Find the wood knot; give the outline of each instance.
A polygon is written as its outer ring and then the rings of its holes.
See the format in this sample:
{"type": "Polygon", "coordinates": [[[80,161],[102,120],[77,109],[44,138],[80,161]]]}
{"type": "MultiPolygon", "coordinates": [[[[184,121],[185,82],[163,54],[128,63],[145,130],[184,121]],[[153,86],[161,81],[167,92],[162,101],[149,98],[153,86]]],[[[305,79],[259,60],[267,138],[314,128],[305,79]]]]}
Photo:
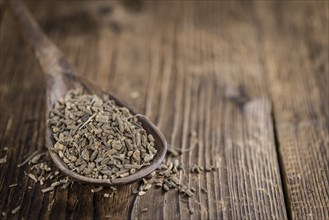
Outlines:
{"type": "Polygon", "coordinates": [[[235,87],[237,86],[227,86],[225,89],[225,95],[226,99],[227,99],[234,103],[240,107],[243,107],[245,103],[247,103],[250,99],[248,95],[246,93],[245,89],[241,86],[235,87]]]}

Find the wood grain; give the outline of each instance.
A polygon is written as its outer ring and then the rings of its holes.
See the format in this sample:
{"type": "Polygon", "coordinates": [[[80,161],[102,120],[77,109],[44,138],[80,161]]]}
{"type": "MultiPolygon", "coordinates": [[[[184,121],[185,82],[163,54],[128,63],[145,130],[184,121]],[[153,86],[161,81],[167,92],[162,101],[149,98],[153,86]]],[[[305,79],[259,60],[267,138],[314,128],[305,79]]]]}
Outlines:
{"type": "Polygon", "coordinates": [[[320,1],[315,3],[307,2],[290,2],[286,4],[275,3],[265,4],[258,8],[259,21],[262,32],[262,41],[265,67],[268,79],[267,83],[273,100],[274,112],[280,154],[289,204],[289,208],[293,219],[329,219],[329,134],[328,130],[329,120],[329,90],[328,35],[328,1],[320,1]],[[307,17],[306,23],[303,17],[307,17]]]}
{"type": "Polygon", "coordinates": [[[161,129],[170,145],[187,151],[179,157],[186,171],[180,178],[185,182],[196,188],[196,195],[189,200],[173,191],[165,194],[153,187],[142,198],[131,194],[138,187],[138,183],[122,187],[113,198],[104,198],[102,194],[92,194],[88,185],[76,185],[70,190],[57,190],[53,195],[40,193],[40,188],[24,176],[25,167],[17,169],[17,164],[37,149],[44,150],[45,108],[44,79],[31,50],[19,35],[19,31],[9,11],[5,9],[1,20],[0,43],[0,157],[4,154],[3,147],[9,146],[8,163],[0,165],[0,211],[8,212],[8,219],[103,219],[107,216],[111,219],[288,219],[328,219],[328,115],[328,44],[328,31],[323,31],[328,24],[328,2],[249,2],[207,1],[203,2],[187,1],[136,1],[132,6],[129,0],[123,4],[112,1],[81,1],[78,5],[73,1],[27,1],[29,7],[43,28],[77,68],[79,73],[119,96],[135,107],[136,111],[144,113],[161,129]],[[218,171],[196,175],[188,172],[193,164],[218,166],[218,171]],[[21,210],[14,216],[9,211],[21,204],[21,210]],[[196,133],[197,143],[193,144],[192,132],[196,133]],[[11,183],[19,183],[18,187],[8,188],[11,183]],[[48,211],[48,205],[54,200],[52,208],[48,211]],[[304,17],[309,15],[310,19],[304,22],[304,17]],[[195,210],[194,214],[188,213],[191,208],[195,210]],[[201,189],[206,189],[209,193],[203,193],[201,189]],[[148,212],[141,211],[148,207],[148,212]]]}
{"type": "MultiPolygon", "coordinates": [[[[220,14],[224,17],[228,10],[238,10],[241,5],[237,4],[230,5],[222,4],[197,4],[198,8],[189,2],[184,4],[180,2],[173,5],[160,5],[154,13],[162,17],[166,16],[169,9],[178,16],[173,9],[183,12],[185,16],[178,19],[169,14],[169,18],[178,20],[174,29],[170,24],[163,25],[163,37],[172,43],[171,48],[165,45],[163,52],[159,55],[154,52],[153,60],[162,60],[174,58],[172,62],[164,63],[161,76],[162,82],[160,86],[154,86],[149,92],[153,92],[157,88],[161,89],[158,96],[154,96],[150,102],[156,102],[160,112],[163,105],[168,113],[161,114],[157,123],[163,131],[173,131],[168,141],[174,146],[180,146],[184,149],[191,147],[190,133],[197,131],[199,143],[181,158],[188,170],[195,163],[202,165],[216,164],[220,167],[218,173],[195,175],[187,174],[181,177],[197,189],[196,198],[191,200],[186,204],[184,198],[172,193],[161,196],[160,192],[155,190],[141,198],[136,198],[132,218],[159,218],[170,219],[187,218],[190,207],[198,211],[189,218],[193,219],[240,218],[260,219],[267,218],[285,219],[286,215],[275,149],[271,118],[271,108],[266,96],[266,90],[262,82],[262,75],[257,54],[252,47],[256,42],[257,38],[254,34],[254,27],[251,16],[247,14],[241,15],[245,20],[244,36],[248,38],[251,45],[244,45],[238,35],[240,25],[234,29],[225,26],[219,33],[215,32],[228,21],[221,21],[220,14]],[[142,208],[155,206],[160,208],[158,212],[141,213],[142,208]],[[163,117],[172,112],[176,113],[166,120],[173,120],[171,124],[163,124],[163,117]],[[234,67],[237,62],[242,66],[250,65],[250,69],[234,67]],[[225,59],[222,54],[233,53],[231,59],[225,59]],[[174,68],[172,74],[168,78],[166,69],[174,68]],[[228,44],[237,45],[235,52],[229,52],[233,48],[228,44]],[[256,54],[245,60],[245,54],[256,54]],[[208,194],[202,193],[201,188],[207,189],[208,194]],[[176,100],[165,99],[165,97],[175,97],[176,100]],[[226,38],[222,37],[220,33],[227,34],[226,38]],[[170,81],[170,77],[176,77],[170,81]]],[[[161,40],[154,49],[163,48],[161,40]]]]}

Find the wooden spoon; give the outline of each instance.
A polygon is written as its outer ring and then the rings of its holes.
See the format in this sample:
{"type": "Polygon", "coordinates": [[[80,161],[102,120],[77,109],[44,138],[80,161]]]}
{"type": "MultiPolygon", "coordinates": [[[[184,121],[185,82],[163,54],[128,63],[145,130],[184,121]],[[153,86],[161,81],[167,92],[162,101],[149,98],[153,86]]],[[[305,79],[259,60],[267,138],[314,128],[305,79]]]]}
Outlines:
{"type": "MultiPolygon", "coordinates": [[[[114,100],[118,106],[123,106],[129,109],[132,114],[136,114],[129,106],[110,93],[105,92],[96,85],[80,77],[78,77],[76,71],[59,49],[48,38],[42,31],[29,11],[21,0],[7,0],[12,10],[18,21],[26,40],[32,45],[36,52],[36,56],[45,75],[47,80],[47,85],[46,92],[47,96],[46,103],[46,122],[49,115],[49,111],[53,106],[68,90],[73,89],[80,88],[84,89],[87,93],[101,95],[106,93],[114,100]]],[[[143,127],[148,133],[152,134],[155,140],[155,148],[158,150],[150,165],[139,170],[136,173],[123,178],[119,178],[111,180],[107,179],[101,179],[89,178],[81,175],[70,170],[67,166],[52,149],[54,142],[51,131],[48,126],[45,135],[46,145],[53,161],[62,172],[68,176],[80,182],[107,186],[114,185],[122,185],[136,181],[146,176],[156,169],[160,165],[164,158],[167,150],[167,144],[165,138],[157,128],[145,116],[137,115],[143,127]]]]}

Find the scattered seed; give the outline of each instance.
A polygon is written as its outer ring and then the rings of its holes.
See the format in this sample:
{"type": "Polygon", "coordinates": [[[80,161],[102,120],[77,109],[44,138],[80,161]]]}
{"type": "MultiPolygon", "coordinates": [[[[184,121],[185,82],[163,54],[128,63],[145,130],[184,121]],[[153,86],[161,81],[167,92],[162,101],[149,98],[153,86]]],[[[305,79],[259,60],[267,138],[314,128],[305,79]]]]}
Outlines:
{"type": "Polygon", "coordinates": [[[52,182],[51,187],[55,188],[57,186],[63,184],[59,181],[53,183],[52,182]]]}
{"type": "Polygon", "coordinates": [[[38,182],[37,178],[35,177],[36,176],[31,173],[27,174],[25,174],[35,182],[38,182]]]}
{"type": "Polygon", "coordinates": [[[163,189],[165,192],[169,191],[169,186],[167,184],[163,184],[163,189]]]}
{"type": "Polygon", "coordinates": [[[194,173],[199,174],[200,172],[200,167],[196,164],[194,164],[191,169],[191,173],[194,173]]]}
{"type": "Polygon", "coordinates": [[[18,185],[17,183],[13,184],[12,184],[7,187],[11,188],[14,187],[18,185]]]}
{"type": "Polygon", "coordinates": [[[11,213],[14,215],[15,214],[20,210],[21,206],[18,206],[12,210],[11,213]]]}
{"type": "Polygon", "coordinates": [[[148,185],[144,186],[144,190],[146,191],[150,189],[152,186],[152,184],[146,184],[148,185]]]}
{"type": "Polygon", "coordinates": [[[6,163],[7,161],[7,155],[6,155],[2,158],[0,158],[0,164],[6,163]]]}
{"type": "Polygon", "coordinates": [[[107,198],[111,195],[108,193],[104,193],[103,197],[104,196],[106,198],[107,198]]]}
{"type": "Polygon", "coordinates": [[[49,204],[47,208],[48,211],[52,211],[51,210],[55,201],[54,198],[49,204]]]}
{"type": "Polygon", "coordinates": [[[117,191],[117,188],[113,186],[110,186],[110,189],[114,191],[117,191]]]}
{"type": "Polygon", "coordinates": [[[91,190],[92,193],[96,193],[102,191],[103,189],[102,185],[101,187],[100,185],[99,187],[92,189],[91,190]]]}
{"type": "Polygon", "coordinates": [[[29,162],[38,152],[39,151],[36,151],[29,156],[22,162],[19,164],[18,163],[18,168],[23,166],[29,162]]]}
{"type": "Polygon", "coordinates": [[[205,193],[209,193],[208,192],[206,189],[202,188],[201,187],[201,192],[205,193]]]}
{"type": "Polygon", "coordinates": [[[189,196],[187,197],[191,197],[195,194],[190,190],[187,190],[186,189],[185,194],[189,196]]]}
{"type": "Polygon", "coordinates": [[[38,153],[40,154],[36,154],[29,162],[29,163],[36,164],[45,153],[38,153]]]}
{"type": "Polygon", "coordinates": [[[44,193],[46,193],[54,190],[54,187],[50,187],[40,190],[44,193]]]}
{"type": "Polygon", "coordinates": [[[168,153],[175,157],[177,157],[179,154],[180,153],[176,150],[172,148],[168,148],[167,151],[168,153]]]}
{"type": "Polygon", "coordinates": [[[161,183],[156,183],[155,186],[160,187],[162,187],[163,184],[161,183]]]}
{"type": "Polygon", "coordinates": [[[146,192],[144,191],[139,191],[138,194],[140,196],[142,196],[146,194],[146,192]]]}

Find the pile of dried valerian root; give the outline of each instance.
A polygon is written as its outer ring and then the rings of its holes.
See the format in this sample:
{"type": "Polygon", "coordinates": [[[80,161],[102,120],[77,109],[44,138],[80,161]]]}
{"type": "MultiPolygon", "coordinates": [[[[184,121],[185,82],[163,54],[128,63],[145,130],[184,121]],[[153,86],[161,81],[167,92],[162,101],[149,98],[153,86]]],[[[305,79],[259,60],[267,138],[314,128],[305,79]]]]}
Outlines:
{"type": "Polygon", "coordinates": [[[39,153],[36,151],[28,157],[21,163],[17,167],[21,167],[29,163],[30,167],[30,168],[29,172],[24,172],[27,177],[28,177],[36,183],[42,185],[40,186],[47,185],[49,186],[47,187],[40,190],[44,193],[52,191],[57,187],[60,187],[64,189],[68,188],[69,186],[73,184],[73,182],[70,178],[65,176],[60,173],[54,165],[50,161],[49,156],[47,160],[46,157],[46,153],[39,153]]]}
{"type": "MultiPolygon", "coordinates": [[[[184,175],[185,170],[177,158],[181,152],[174,149],[170,149],[163,163],[153,172],[141,181],[141,186],[133,192],[140,196],[145,195],[147,190],[148,190],[153,186],[160,188],[165,192],[175,189],[180,193],[182,193],[190,197],[194,195],[195,188],[191,188],[186,184],[182,183],[178,177],[181,171],[184,175]],[[173,151],[178,153],[172,154],[173,151]]],[[[36,151],[17,166],[21,167],[29,163],[30,167],[29,172],[25,172],[25,175],[31,179],[37,184],[44,185],[48,185],[40,191],[44,193],[51,192],[57,187],[64,189],[74,185],[74,181],[60,173],[49,157],[45,157],[48,152],[44,153],[39,153],[36,151]]],[[[215,166],[202,167],[195,164],[191,167],[190,173],[198,174],[201,172],[210,172],[216,170],[215,166]]],[[[112,197],[117,191],[117,187],[109,187],[109,193],[104,193],[104,197],[112,197]]],[[[90,190],[94,193],[101,192],[104,188],[100,186],[90,190]]],[[[14,184],[11,187],[18,185],[14,184]]]]}
{"type": "MultiPolygon", "coordinates": [[[[151,135],[147,135],[145,131],[140,125],[135,116],[131,115],[127,109],[116,106],[114,102],[105,97],[102,99],[93,95],[83,95],[81,91],[77,90],[72,90],[63,99],[58,102],[50,114],[49,124],[54,134],[54,138],[56,142],[54,149],[67,165],[73,170],[83,175],[95,178],[119,178],[132,174],[142,167],[148,165],[156,153],[154,146],[154,139],[151,135]]],[[[191,133],[190,148],[184,151],[170,147],[166,157],[162,164],[153,172],[141,181],[140,187],[133,192],[139,196],[144,196],[152,186],[162,189],[165,193],[172,190],[192,198],[196,189],[179,180],[179,176],[184,175],[186,171],[178,159],[182,153],[191,149],[197,144],[196,133],[191,133]]],[[[74,181],[60,173],[52,162],[47,152],[43,153],[35,152],[24,160],[18,167],[30,164],[29,171],[24,173],[37,184],[46,186],[41,191],[44,193],[54,193],[55,188],[67,189],[69,186],[73,187],[74,181]]],[[[91,193],[98,193],[102,192],[104,197],[113,197],[117,192],[117,187],[112,187],[104,188],[101,186],[91,189],[91,193]]],[[[210,166],[202,167],[195,164],[190,167],[190,172],[197,175],[201,172],[210,172],[216,170],[216,166],[210,166]]],[[[18,211],[20,207],[16,207],[12,212],[14,215],[18,211]]],[[[6,163],[6,157],[1,159],[1,163],[6,163]]],[[[8,187],[16,187],[18,184],[12,184],[8,187]]],[[[205,194],[207,190],[201,189],[205,194]]],[[[48,205],[52,206],[54,200],[48,205]]],[[[189,211],[193,215],[193,209],[189,211]]],[[[143,209],[144,213],[148,209],[143,209]]]]}
{"type": "Polygon", "coordinates": [[[56,142],[53,149],[71,170],[88,177],[102,179],[112,179],[125,177],[133,174],[144,166],[148,166],[158,151],[154,148],[155,141],[152,135],[147,133],[138,120],[136,116],[132,115],[127,108],[117,106],[115,102],[105,95],[101,98],[96,95],[85,94],[79,89],[68,91],[65,96],[56,103],[50,113],[48,123],[53,133],[53,136],[56,142]]]}
{"type": "MultiPolygon", "coordinates": [[[[188,197],[192,197],[195,192],[195,188],[191,187],[187,184],[182,182],[179,178],[179,176],[183,175],[187,172],[179,161],[180,155],[185,152],[174,148],[169,148],[165,159],[158,169],[153,172],[141,181],[139,188],[132,192],[140,197],[146,194],[148,190],[154,187],[161,189],[165,193],[173,190],[188,197]]],[[[25,172],[26,176],[32,180],[37,184],[44,186],[41,190],[44,193],[54,193],[55,188],[60,188],[65,189],[69,187],[74,187],[74,181],[60,173],[57,168],[52,162],[47,152],[43,153],[34,152],[33,154],[29,156],[21,163],[17,166],[20,167],[29,164],[29,171],[25,172]]],[[[105,187],[99,186],[91,189],[91,193],[103,193],[104,198],[113,197],[118,191],[117,187],[105,187]]],[[[208,166],[204,167],[193,164],[191,167],[189,172],[197,175],[202,172],[210,172],[216,170],[216,166],[208,166]]],[[[12,212],[13,215],[18,211],[20,207],[16,207],[12,212]]],[[[16,187],[18,184],[12,184],[8,187],[16,187]]],[[[195,146],[195,142],[192,141],[191,149],[195,146]]],[[[205,189],[201,189],[202,192],[207,193],[205,189]]],[[[190,212],[192,215],[194,211],[191,208],[190,212]]],[[[52,201],[49,206],[53,205],[54,201],[52,201]]],[[[143,209],[143,213],[147,211],[147,209],[143,209]]],[[[193,138],[195,139],[195,134],[192,134],[193,138]]],[[[48,207],[49,211],[52,207],[48,207]]],[[[7,213],[2,213],[3,215],[7,213]]]]}

